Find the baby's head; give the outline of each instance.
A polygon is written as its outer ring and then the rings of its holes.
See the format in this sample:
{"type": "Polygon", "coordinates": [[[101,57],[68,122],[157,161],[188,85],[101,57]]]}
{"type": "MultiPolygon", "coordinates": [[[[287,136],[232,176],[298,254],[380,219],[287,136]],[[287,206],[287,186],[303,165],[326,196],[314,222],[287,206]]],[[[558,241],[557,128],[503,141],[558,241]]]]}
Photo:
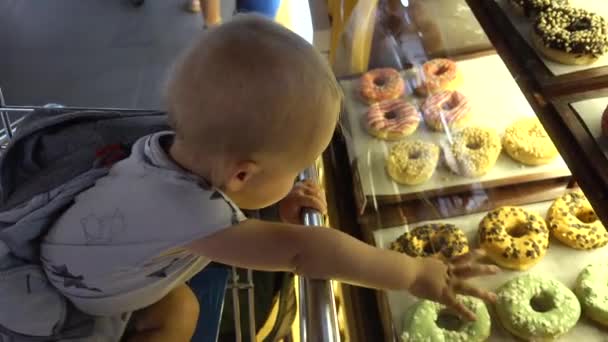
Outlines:
{"type": "Polygon", "coordinates": [[[182,166],[203,177],[222,190],[243,209],[255,209],[269,205],[281,199],[291,188],[297,173],[314,162],[328,144],[337,123],[342,95],[327,62],[311,45],[294,33],[270,21],[255,15],[239,15],[234,20],[204,33],[187,52],[176,66],[168,85],[167,98],[171,122],[177,136],[171,149],[171,155],[182,166]]]}

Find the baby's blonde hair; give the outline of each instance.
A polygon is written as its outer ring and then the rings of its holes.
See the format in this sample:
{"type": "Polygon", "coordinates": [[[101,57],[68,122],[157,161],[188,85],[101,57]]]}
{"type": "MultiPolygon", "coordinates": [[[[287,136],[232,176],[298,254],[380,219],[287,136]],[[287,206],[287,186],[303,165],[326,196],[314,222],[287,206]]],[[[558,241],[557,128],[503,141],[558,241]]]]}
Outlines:
{"type": "Polygon", "coordinates": [[[326,61],[311,45],[294,33],[271,21],[256,15],[239,15],[229,22],[202,34],[175,67],[167,89],[167,98],[170,120],[178,138],[194,151],[215,154],[227,154],[234,158],[249,159],[264,153],[279,154],[285,152],[294,154],[315,138],[315,131],[322,125],[335,125],[342,96],[340,89],[326,61]]]}

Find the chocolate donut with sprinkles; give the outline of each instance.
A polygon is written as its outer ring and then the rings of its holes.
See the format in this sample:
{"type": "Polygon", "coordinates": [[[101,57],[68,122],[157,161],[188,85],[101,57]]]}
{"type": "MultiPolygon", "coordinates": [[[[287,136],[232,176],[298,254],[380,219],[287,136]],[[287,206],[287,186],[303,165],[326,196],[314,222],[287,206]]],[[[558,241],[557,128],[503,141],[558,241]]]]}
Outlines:
{"type": "Polygon", "coordinates": [[[595,62],[608,51],[608,30],[607,21],[601,16],[585,10],[571,7],[550,7],[539,14],[533,27],[532,39],[534,44],[541,53],[549,59],[566,65],[588,65],[595,62]]]}
{"type": "Polygon", "coordinates": [[[520,270],[527,270],[540,261],[545,254],[549,243],[549,231],[543,218],[537,214],[518,207],[510,207],[506,206],[489,212],[480,222],[478,234],[480,246],[487,252],[488,257],[500,266],[511,269],[520,270]]]}
{"type": "Polygon", "coordinates": [[[554,6],[564,6],[568,5],[568,0],[510,0],[511,5],[515,8],[517,12],[530,18],[536,16],[540,12],[554,6]]]}
{"type": "Polygon", "coordinates": [[[390,245],[390,249],[415,257],[441,256],[448,259],[465,254],[469,251],[468,242],[466,237],[463,231],[452,224],[427,224],[414,228],[400,236],[390,245]]]}
{"type": "Polygon", "coordinates": [[[577,190],[565,194],[555,200],[549,209],[547,216],[547,221],[552,235],[562,243],[572,248],[584,250],[596,249],[604,246],[608,244],[608,233],[594,211],[589,202],[581,190],[577,190]]]}

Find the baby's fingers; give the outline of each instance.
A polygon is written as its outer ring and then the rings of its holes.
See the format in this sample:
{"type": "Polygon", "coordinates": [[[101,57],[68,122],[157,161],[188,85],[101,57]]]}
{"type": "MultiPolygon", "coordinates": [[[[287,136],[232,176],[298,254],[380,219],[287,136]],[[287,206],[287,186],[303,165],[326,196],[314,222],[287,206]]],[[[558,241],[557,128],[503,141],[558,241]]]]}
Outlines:
{"type": "Polygon", "coordinates": [[[306,180],[299,183],[300,187],[304,189],[306,193],[311,194],[315,194],[322,195],[324,192],[322,188],[315,182],[308,180],[306,180]]]}
{"type": "Polygon", "coordinates": [[[470,263],[466,264],[462,264],[453,266],[452,270],[452,274],[457,277],[466,279],[474,277],[488,275],[492,275],[500,272],[500,268],[494,265],[485,265],[470,263]]]}
{"type": "Polygon", "coordinates": [[[327,206],[324,200],[316,196],[307,195],[303,195],[298,198],[298,204],[300,207],[304,207],[313,209],[317,210],[323,214],[327,214],[327,206]]]}
{"type": "Polygon", "coordinates": [[[458,256],[451,259],[450,261],[454,264],[463,264],[472,262],[480,259],[486,256],[486,252],[482,249],[475,249],[463,255],[458,256]]]}
{"type": "Polygon", "coordinates": [[[457,299],[454,295],[451,294],[445,297],[444,303],[445,305],[453,310],[457,313],[462,317],[470,321],[474,321],[477,319],[476,318],[475,314],[459,301],[457,299]]]}
{"type": "Polygon", "coordinates": [[[458,282],[453,288],[455,292],[466,295],[476,297],[489,302],[492,302],[496,301],[496,295],[492,292],[486,291],[479,288],[471,285],[465,282],[458,282]]]}

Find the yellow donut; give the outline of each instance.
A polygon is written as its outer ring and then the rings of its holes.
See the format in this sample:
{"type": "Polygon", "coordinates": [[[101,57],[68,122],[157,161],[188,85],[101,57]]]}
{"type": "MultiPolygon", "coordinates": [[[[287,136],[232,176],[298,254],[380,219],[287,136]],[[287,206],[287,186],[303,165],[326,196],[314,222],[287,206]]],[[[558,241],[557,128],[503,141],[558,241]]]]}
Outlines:
{"type": "Polygon", "coordinates": [[[405,233],[390,245],[390,249],[415,257],[441,256],[448,259],[465,254],[469,251],[468,241],[463,231],[452,224],[428,224],[416,227],[405,233]]]}
{"type": "Polygon", "coordinates": [[[524,270],[528,269],[540,261],[545,254],[549,244],[549,231],[543,218],[538,214],[516,207],[507,206],[493,210],[486,215],[480,223],[478,233],[480,246],[486,251],[488,256],[496,263],[501,266],[509,269],[524,270]]]}
{"type": "Polygon", "coordinates": [[[523,164],[530,165],[541,165],[546,164],[554,160],[559,154],[556,148],[540,122],[536,117],[519,119],[506,129],[502,141],[503,146],[508,155],[515,160],[523,164]]]}
{"type": "Polygon", "coordinates": [[[396,182],[408,185],[414,185],[422,183],[428,180],[434,173],[439,157],[439,149],[435,144],[418,140],[402,142],[396,144],[391,148],[387,160],[387,172],[396,182]]]}
{"type": "Polygon", "coordinates": [[[572,248],[586,250],[602,247],[608,244],[608,233],[596,215],[591,205],[581,190],[577,190],[563,195],[554,201],[549,210],[547,216],[547,220],[552,235],[564,244],[572,248]]]}
{"type": "Polygon", "coordinates": [[[453,172],[466,177],[479,177],[487,173],[495,164],[499,156],[501,149],[500,139],[497,133],[493,129],[489,129],[477,127],[468,127],[453,135],[453,141],[451,145],[444,147],[444,155],[447,165],[453,172]]]}

